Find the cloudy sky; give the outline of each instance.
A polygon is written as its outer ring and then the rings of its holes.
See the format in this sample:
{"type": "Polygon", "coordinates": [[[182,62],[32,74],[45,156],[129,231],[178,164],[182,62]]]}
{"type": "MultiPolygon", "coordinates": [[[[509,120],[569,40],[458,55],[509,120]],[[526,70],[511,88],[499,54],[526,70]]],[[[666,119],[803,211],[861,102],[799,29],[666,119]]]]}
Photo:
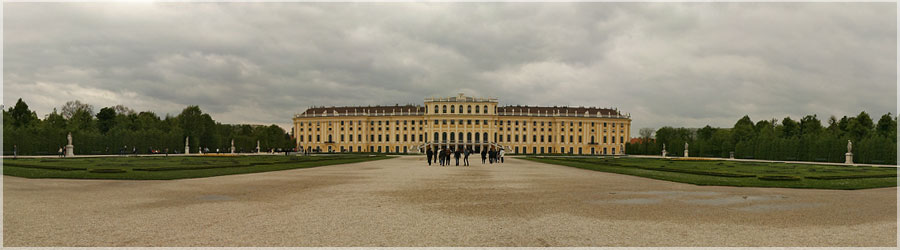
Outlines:
{"type": "Polygon", "coordinates": [[[897,110],[897,6],[893,3],[637,3],[549,3],[368,3],[346,4],[314,3],[247,3],[225,4],[199,3],[3,3],[3,104],[9,106],[22,97],[41,117],[70,100],[80,100],[101,107],[122,104],[139,111],[151,110],[160,115],[177,114],[187,105],[196,105],[222,123],[279,124],[288,130],[291,117],[312,105],[366,105],[421,104],[426,96],[453,96],[460,91],[472,96],[500,98],[501,104],[560,105],[615,107],[632,115],[634,136],[643,127],[679,126],[698,127],[706,125],[730,127],[745,113],[755,120],[818,114],[823,121],[830,116],[854,115],[864,110],[876,117],[897,110]]]}

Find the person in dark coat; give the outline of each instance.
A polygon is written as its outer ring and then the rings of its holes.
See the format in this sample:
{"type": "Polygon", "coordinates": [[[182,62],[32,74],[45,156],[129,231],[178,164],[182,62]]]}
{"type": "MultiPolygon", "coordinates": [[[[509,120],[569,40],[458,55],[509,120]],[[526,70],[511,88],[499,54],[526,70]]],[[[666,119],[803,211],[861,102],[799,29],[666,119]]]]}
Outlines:
{"type": "Polygon", "coordinates": [[[496,156],[496,151],[492,148],[491,148],[488,154],[489,154],[489,160],[490,164],[493,164],[496,156]]]}
{"type": "Polygon", "coordinates": [[[432,152],[430,147],[429,147],[426,152],[427,158],[427,162],[429,166],[431,165],[433,154],[433,152],[432,152]]]}
{"type": "Polygon", "coordinates": [[[445,152],[445,162],[446,166],[447,166],[451,165],[451,157],[453,153],[452,149],[451,148],[447,148],[445,152]]]}
{"type": "Polygon", "coordinates": [[[439,159],[440,166],[444,166],[444,150],[446,150],[442,148],[440,149],[439,149],[437,154],[434,156],[439,159]]]}
{"type": "Polygon", "coordinates": [[[486,163],[487,155],[487,150],[484,148],[482,148],[480,153],[481,153],[482,164],[485,164],[486,163]]]}
{"type": "Polygon", "coordinates": [[[472,152],[472,150],[467,148],[465,149],[464,150],[464,166],[469,166],[469,162],[468,160],[469,156],[472,152]]]}
{"type": "Polygon", "coordinates": [[[459,166],[459,161],[461,154],[460,150],[458,149],[454,151],[454,155],[456,166],[459,166]]]}

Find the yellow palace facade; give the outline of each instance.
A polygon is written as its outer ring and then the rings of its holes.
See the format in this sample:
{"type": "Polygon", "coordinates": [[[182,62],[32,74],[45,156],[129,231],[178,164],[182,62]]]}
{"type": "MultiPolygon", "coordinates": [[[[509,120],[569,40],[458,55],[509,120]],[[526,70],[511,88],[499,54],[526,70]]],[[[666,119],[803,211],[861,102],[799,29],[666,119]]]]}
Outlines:
{"type": "Polygon", "coordinates": [[[624,143],[630,140],[630,116],[613,109],[586,107],[499,106],[496,98],[475,98],[460,95],[446,98],[426,98],[423,105],[343,107],[320,107],[310,108],[293,118],[293,133],[298,148],[302,151],[347,152],[421,153],[427,148],[467,148],[478,152],[484,149],[502,148],[509,154],[547,154],[614,155],[624,153],[624,143]]]}

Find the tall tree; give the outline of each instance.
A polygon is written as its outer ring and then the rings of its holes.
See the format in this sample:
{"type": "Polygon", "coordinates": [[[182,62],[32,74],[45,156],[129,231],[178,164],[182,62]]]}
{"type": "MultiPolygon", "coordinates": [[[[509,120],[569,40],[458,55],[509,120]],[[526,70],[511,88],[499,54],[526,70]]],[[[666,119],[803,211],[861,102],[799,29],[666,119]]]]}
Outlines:
{"type": "Polygon", "coordinates": [[[733,141],[736,143],[740,142],[747,141],[754,137],[755,131],[753,123],[749,116],[745,115],[745,116],[738,120],[735,124],[732,130],[733,141]]]}
{"type": "Polygon", "coordinates": [[[35,112],[31,111],[26,103],[19,98],[15,105],[11,108],[10,113],[11,117],[13,120],[12,124],[16,127],[23,127],[28,126],[32,124],[38,120],[35,112]]]}
{"type": "Polygon", "coordinates": [[[110,129],[114,127],[115,125],[116,112],[114,107],[104,107],[96,114],[98,128],[101,133],[107,133],[110,129]]]}
{"type": "Polygon", "coordinates": [[[782,120],[782,136],[785,138],[790,138],[798,136],[801,134],[801,130],[800,125],[789,117],[787,117],[782,120]]]}

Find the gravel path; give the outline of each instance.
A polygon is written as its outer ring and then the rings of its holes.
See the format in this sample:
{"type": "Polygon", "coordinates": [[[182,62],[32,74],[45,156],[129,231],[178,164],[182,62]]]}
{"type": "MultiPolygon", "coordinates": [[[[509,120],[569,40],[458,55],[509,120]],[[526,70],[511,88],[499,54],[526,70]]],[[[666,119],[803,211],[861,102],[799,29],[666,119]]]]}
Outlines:
{"type": "Polygon", "coordinates": [[[168,181],[70,180],[3,177],[3,244],[9,246],[897,246],[897,188],[889,188],[849,191],[761,188],[705,187],[544,164],[516,159],[490,166],[475,163],[470,167],[426,167],[421,156],[406,156],[388,160],[273,172],[168,181]]]}

